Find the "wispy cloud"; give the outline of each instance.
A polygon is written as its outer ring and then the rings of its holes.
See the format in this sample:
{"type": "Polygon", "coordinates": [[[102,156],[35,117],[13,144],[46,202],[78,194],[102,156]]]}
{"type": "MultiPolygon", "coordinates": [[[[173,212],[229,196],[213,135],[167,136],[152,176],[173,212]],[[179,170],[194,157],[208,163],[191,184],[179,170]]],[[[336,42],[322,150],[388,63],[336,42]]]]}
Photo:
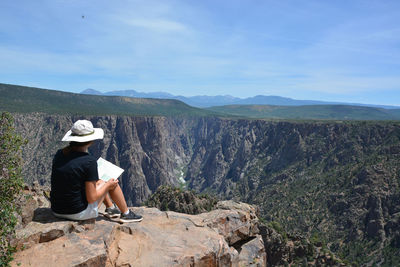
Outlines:
{"type": "Polygon", "coordinates": [[[153,31],[162,32],[184,32],[188,30],[186,26],[183,24],[175,21],[164,19],[126,19],[121,22],[123,22],[131,26],[142,28],[153,31]]]}

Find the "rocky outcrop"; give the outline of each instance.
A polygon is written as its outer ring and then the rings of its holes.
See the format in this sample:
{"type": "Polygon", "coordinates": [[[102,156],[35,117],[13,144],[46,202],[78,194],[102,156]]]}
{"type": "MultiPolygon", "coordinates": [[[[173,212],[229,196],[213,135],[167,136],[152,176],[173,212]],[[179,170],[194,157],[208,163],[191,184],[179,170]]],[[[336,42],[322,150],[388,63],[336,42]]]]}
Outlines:
{"type": "Polygon", "coordinates": [[[46,208],[50,207],[49,199],[50,197],[50,187],[46,186],[40,186],[38,182],[34,181],[32,186],[25,185],[19,197],[16,201],[16,204],[20,212],[15,215],[18,221],[17,225],[18,229],[23,227],[32,221],[33,217],[40,217],[40,215],[34,213],[40,211],[39,207],[46,208]]]}
{"type": "Polygon", "coordinates": [[[15,256],[11,266],[151,266],[266,266],[266,255],[262,239],[258,232],[258,220],[256,216],[256,209],[247,204],[229,201],[220,203],[220,208],[211,212],[194,215],[183,214],[170,211],[163,212],[155,208],[138,207],[133,210],[144,217],[143,221],[139,223],[118,224],[101,217],[91,221],[82,223],[62,220],[53,217],[49,208],[39,208],[35,210],[35,216],[26,226],[18,230],[14,243],[19,249],[15,256]]]}

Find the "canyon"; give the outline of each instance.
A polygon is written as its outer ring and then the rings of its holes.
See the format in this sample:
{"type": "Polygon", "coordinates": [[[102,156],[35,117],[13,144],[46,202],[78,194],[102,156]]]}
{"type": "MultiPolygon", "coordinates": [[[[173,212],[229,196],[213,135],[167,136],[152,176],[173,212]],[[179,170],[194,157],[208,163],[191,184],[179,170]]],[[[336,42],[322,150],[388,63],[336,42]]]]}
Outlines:
{"type": "Polygon", "coordinates": [[[364,264],[387,263],[399,261],[400,231],[400,122],[302,121],[276,121],[206,117],[122,116],[85,116],[51,115],[39,113],[24,114],[14,114],[16,130],[29,141],[23,149],[24,163],[23,167],[24,179],[29,185],[36,181],[43,185],[49,185],[52,158],[56,150],[66,145],[59,141],[75,120],[83,118],[91,120],[95,126],[105,129],[105,140],[96,142],[90,152],[97,157],[102,157],[122,167],[125,171],[119,180],[129,205],[137,206],[145,202],[160,185],[174,185],[217,196],[221,199],[229,199],[247,202],[259,206],[261,219],[280,224],[283,230],[292,233],[297,233],[321,242],[330,250],[349,261],[364,264]]]}

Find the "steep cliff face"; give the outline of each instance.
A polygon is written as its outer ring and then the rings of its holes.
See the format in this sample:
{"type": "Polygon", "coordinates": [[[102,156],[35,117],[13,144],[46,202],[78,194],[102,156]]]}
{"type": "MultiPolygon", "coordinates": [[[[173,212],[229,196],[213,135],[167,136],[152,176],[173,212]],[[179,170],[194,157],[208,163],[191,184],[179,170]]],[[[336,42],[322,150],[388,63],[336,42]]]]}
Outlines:
{"type": "MultiPolygon", "coordinates": [[[[169,119],[162,117],[125,117],[108,116],[104,117],[85,117],[93,122],[96,127],[102,127],[105,131],[104,141],[97,141],[89,151],[96,157],[103,157],[126,169],[121,178],[121,184],[130,205],[136,205],[143,202],[159,186],[165,184],[178,184],[181,171],[188,163],[191,155],[186,133],[187,125],[191,121],[169,119]]],[[[17,131],[30,141],[23,151],[25,163],[23,169],[25,179],[29,184],[36,180],[43,184],[49,184],[50,178],[52,157],[57,150],[67,145],[60,141],[66,132],[76,120],[82,117],[64,116],[50,116],[38,114],[30,115],[15,115],[15,124],[17,131]]]]}
{"type": "MultiPolygon", "coordinates": [[[[378,122],[276,122],[257,120],[222,119],[210,117],[204,118],[129,117],[106,116],[102,117],[88,117],[96,126],[105,129],[104,141],[96,143],[91,152],[96,156],[101,156],[121,166],[125,171],[121,179],[123,189],[131,206],[141,203],[161,184],[180,184],[181,178],[185,178],[188,187],[199,191],[216,193],[222,198],[235,199],[257,204],[261,209],[261,216],[267,220],[281,223],[286,231],[300,232],[319,240],[332,250],[352,261],[379,262],[383,259],[400,259],[399,253],[392,253],[392,249],[399,248],[400,178],[400,123],[378,122]],[[359,259],[361,250],[370,251],[371,259],[359,259]]],[[[37,179],[42,185],[49,182],[52,155],[65,144],[59,141],[75,120],[81,117],[56,116],[33,114],[29,115],[15,115],[17,130],[30,141],[24,151],[25,164],[24,168],[25,178],[29,183],[37,179]]]]}

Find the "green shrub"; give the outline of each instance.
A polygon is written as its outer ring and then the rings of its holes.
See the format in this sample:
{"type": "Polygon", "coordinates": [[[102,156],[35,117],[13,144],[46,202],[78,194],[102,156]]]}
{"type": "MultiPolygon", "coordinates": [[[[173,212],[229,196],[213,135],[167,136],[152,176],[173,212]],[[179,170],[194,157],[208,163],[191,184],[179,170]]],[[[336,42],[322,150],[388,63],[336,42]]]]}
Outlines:
{"type": "Polygon", "coordinates": [[[268,226],[274,229],[277,233],[281,235],[284,240],[287,241],[288,237],[287,233],[286,232],[282,226],[278,221],[272,221],[268,223],[268,226]]]}
{"type": "Polygon", "coordinates": [[[8,113],[2,113],[0,119],[0,219],[0,266],[8,266],[10,261],[12,260],[12,253],[14,252],[14,248],[10,246],[9,242],[14,233],[15,227],[17,223],[16,212],[17,210],[15,200],[20,193],[23,186],[23,181],[21,173],[22,160],[21,159],[21,152],[20,148],[25,142],[20,136],[16,134],[13,125],[13,117],[8,113]]]}
{"type": "Polygon", "coordinates": [[[173,211],[190,214],[198,214],[203,212],[210,211],[214,209],[218,201],[216,197],[204,193],[200,195],[191,190],[184,190],[180,188],[173,187],[169,185],[161,185],[156,191],[145,203],[145,205],[151,207],[155,207],[163,211],[173,211]]]}

